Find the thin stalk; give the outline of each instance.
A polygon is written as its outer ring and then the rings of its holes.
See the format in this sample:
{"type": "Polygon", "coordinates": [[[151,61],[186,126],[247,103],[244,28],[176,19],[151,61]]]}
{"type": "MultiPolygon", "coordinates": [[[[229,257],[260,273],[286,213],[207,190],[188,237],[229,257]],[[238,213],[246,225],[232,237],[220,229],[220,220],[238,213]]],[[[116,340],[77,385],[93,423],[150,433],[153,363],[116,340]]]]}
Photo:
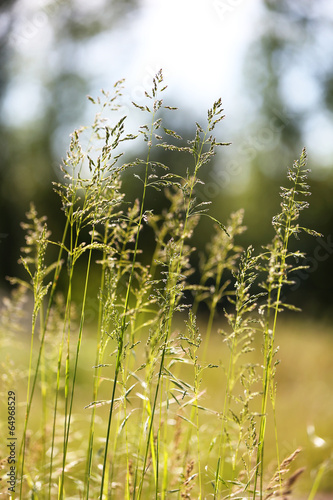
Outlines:
{"type": "MultiPolygon", "coordinates": [[[[286,264],[286,257],[288,248],[289,238],[291,231],[292,217],[291,219],[292,208],[295,202],[295,188],[294,188],[291,196],[289,199],[288,208],[286,212],[286,220],[284,228],[284,232],[282,246],[279,257],[280,261],[279,270],[280,268],[279,278],[277,284],[277,297],[274,306],[274,314],[272,330],[269,332],[266,328],[265,335],[269,347],[266,360],[264,381],[263,388],[262,404],[258,447],[257,464],[254,482],[254,486],[253,499],[255,500],[257,483],[259,474],[260,474],[260,500],[262,500],[263,492],[264,453],[264,442],[267,417],[267,404],[272,376],[272,362],[274,351],[274,344],[278,314],[279,310],[281,295],[281,291],[284,278],[284,272],[286,264]]],[[[298,183],[299,172],[298,170],[294,182],[294,186],[296,187],[298,183]]]]}
{"type": "MultiPolygon", "coordinates": [[[[49,493],[51,490],[52,476],[54,447],[56,428],[56,424],[58,404],[58,400],[60,385],[63,348],[65,339],[66,327],[67,331],[66,341],[67,345],[67,352],[65,364],[65,376],[64,397],[65,401],[64,416],[63,447],[63,451],[65,456],[66,444],[66,434],[68,410],[69,379],[70,373],[69,360],[70,362],[70,342],[71,320],[72,289],[72,285],[74,270],[73,255],[75,259],[75,254],[78,244],[81,225],[81,220],[76,222],[76,234],[74,243],[73,229],[75,221],[74,214],[74,207],[76,194],[74,174],[72,177],[72,198],[69,212],[67,216],[66,226],[70,226],[70,243],[69,252],[67,258],[67,268],[69,276],[68,283],[62,339],[59,350],[57,369],[56,388],[53,419],[53,425],[51,451],[49,493]]],[[[58,498],[63,499],[63,478],[61,474],[58,486],[58,498]]]]}
{"type": "Polygon", "coordinates": [[[316,475],[309,495],[307,500],[314,500],[323,476],[328,466],[327,460],[321,464],[321,465],[316,475]]]}
{"type": "MultiPolygon", "coordinates": [[[[160,401],[159,422],[157,434],[156,439],[156,457],[155,459],[154,441],[152,438],[151,445],[151,449],[155,482],[155,496],[156,500],[159,496],[159,467],[160,457],[161,435],[161,430],[163,423],[162,414],[163,416],[163,392],[161,389],[160,394],[160,401]]],[[[167,415],[165,416],[164,431],[164,436],[167,431],[167,415]]],[[[166,451],[165,446],[164,448],[164,456],[165,458],[166,451]]],[[[164,495],[162,487],[162,499],[164,495]]],[[[164,445],[165,445],[166,441],[164,438],[164,445]]],[[[167,406],[166,411],[167,413],[167,406]]]]}
{"type": "MultiPolygon", "coordinates": [[[[276,412],[275,401],[276,400],[272,401],[273,411],[274,426],[275,442],[276,446],[277,466],[277,470],[280,470],[280,454],[279,447],[278,432],[277,423],[276,412]]],[[[282,478],[280,473],[279,477],[280,483],[280,488],[282,492],[282,478]]]]}
{"type": "MultiPolygon", "coordinates": [[[[111,486],[114,481],[114,477],[116,477],[116,473],[118,468],[120,468],[120,464],[116,461],[112,461],[112,463],[110,463],[109,470],[109,480],[108,478],[109,483],[104,484],[106,489],[110,483],[111,486]]],[[[116,420],[116,427],[114,435],[115,435],[113,445],[113,454],[115,457],[116,451],[118,448],[119,433],[119,429],[121,421],[121,414],[122,413],[118,412],[116,420]]]]}
{"type": "MultiPolygon", "coordinates": [[[[125,433],[125,437],[126,457],[126,500],[130,500],[130,466],[129,451],[128,434],[127,423],[125,423],[125,430],[124,428],[125,433]]],[[[124,418],[126,418],[126,396],[124,399],[124,418]]]]}
{"type": "Polygon", "coordinates": [[[217,302],[213,298],[213,303],[211,307],[210,308],[210,312],[207,324],[205,339],[204,343],[203,358],[203,362],[206,360],[207,352],[212,329],[215,315],[217,302]]]}
{"type": "Polygon", "coordinates": [[[211,334],[217,306],[219,299],[219,293],[221,285],[222,277],[225,267],[223,266],[219,266],[215,282],[215,292],[212,298],[212,303],[210,309],[210,313],[207,325],[203,355],[203,361],[206,361],[207,351],[211,334]]]}
{"type": "MultiPolygon", "coordinates": [[[[105,341],[102,347],[103,340],[101,336],[103,305],[102,299],[99,304],[97,331],[96,354],[92,401],[97,401],[101,370],[102,370],[101,365],[103,361],[107,344],[105,341]]],[[[89,500],[90,479],[92,464],[92,457],[93,451],[95,419],[96,411],[96,406],[94,405],[92,409],[92,414],[90,422],[86,469],[86,489],[85,494],[86,500],[89,500]]],[[[101,296],[103,296],[105,288],[105,276],[106,264],[103,263],[101,276],[100,289],[101,296]]],[[[131,225],[127,226],[127,233],[122,246],[121,255],[125,252],[129,237],[129,232],[131,225]]],[[[104,246],[108,245],[109,233],[109,228],[108,223],[106,223],[103,242],[104,246]]],[[[117,283],[119,283],[122,269],[119,264],[117,272],[117,283]]],[[[104,250],[102,260],[104,262],[106,257],[106,253],[104,250]]]]}
{"type": "Polygon", "coordinates": [[[57,414],[58,404],[58,399],[60,387],[62,357],[64,341],[64,332],[63,336],[59,349],[57,367],[56,385],[55,390],[55,398],[53,416],[52,436],[51,441],[50,465],[49,470],[49,498],[51,498],[52,479],[53,467],[54,447],[55,443],[56,425],[57,414]]]}
{"type": "MultiPolygon", "coordinates": [[[[53,415],[53,424],[51,445],[50,466],[49,493],[51,494],[52,477],[53,467],[54,448],[56,431],[56,425],[58,409],[58,402],[60,387],[61,373],[63,350],[65,341],[66,325],[68,330],[67,337],[68,338],[70,327],[70,310],[72,291],[72,285],[73,267],[70,273],[66,302],[62,339],[59,348],[57,367],[55,397],[53,415]]],[[[66,365],[65,369],[66,373],[65,384],[65,405],[64,428],[64,434],[66,428],[67,408],[68,388],[67,390],[68,382],[68,366],[66,365]]],[[[61,478],[59,478],[59,483],[58,498],[60,498],[61,492],[61,478]]]]}
{"type": "MultiPolygon", "coordinates": [[[[220,476],[223,476],[225,462],[227,433],[225,431],[225,420],[229,411],[230,401],[232,390],[234,383],[234,366],[235,364],[234,357],[237,347],[237,333],[235,330],[232,344],[231,349],[228,366],[227,381],[227,386],[225,394],[224,401],[222,416],[222,422],[223,422],[220,434],[220,441],[218,455],[218,462],[216,472],[216,477],[214,495],[214,499],[216,499],[219,492],[220,480],[220,476]]],[[[239,321],[239,317],[237,313],[235,320],[235,325],[237,325],[239,321]]]]}
{"type": "Polygon", "coordinates": [[[150,137],[149,146],[145,170],[145,175],[142,198],[139,218],[132,263],[125,299],[123,315],[122,319],[120,337],[118,341],[118,347],[115,370],[109,414],[103,463],[103,469],[101,481],[100,498],[102,499],[105,477],[104,471],[106,466],[107,456],[110,437],[112,420],[114,403],[118,378],[121,365],[121,361],[123,350],[126,325],[126,317],[129,305],[129,301],[130,293],[134,276],[134,270],[138,251],[138,247],[140,230],[143,218],[145,201],[148,181],[148,177],[149,161],[151,149],[151,142],[152,138],[155,113],[153,113],[150,137]]]}
{"type": "MultiPolygon", "coordinates": [[[[78,244],[79,233],[76,231],[75,244],[73,241],[73,210],[74,202],[71,208],[71,218],[70,245],[68,259],[67,263],[69,271],[69,282],[67,294],[65,318],[64,321],[64,333],[67,325],[67,333],[66,340],[67,350],[65,364],[65,375],[64,398],[65,402],[64,415],[63,447],[63,463],[59,486],[59,492],[58,496],[59,500],[63,500],[63,477],[64,465],[66,458],[66,434],[68,413],[69,397],[70,360],[70,344],[71,322],[72,287],[74,269],[73,256],[78,244]]],[[[61,357],[60,359],[60,367],[61,365],[61,357]]],[[[73,182],[74,184],[74,177],[73,182]]]]}
{"type": "MultiPolygon", "coordinates": [[[[203,363],[205,360],[207,355],[207,351],[212,330],[214,320],[216,312],[216,308],[218,303],[218,297],[217,295],[219,291],[221,283],[222,277],[223,269],[218,272],[215,282],[215,292],[212,299],[212,303],[209,309],[210,312],[207,324],[203,354],[203,363]]],[[[192,310],[193,310],[193,314],[196,314],[199,304],[198,296],[196,296],[192,310]]],[[[200,285],[204,285],[204,281],[201,281],[200,285]]]]}
{"type": "MultiPolygon", "coordinates": [[[[45,350],[43,345],[41,354],[42,358],[41,359],[41,387],[42,409],[42,445],[43,449],[42,456],[43,483],[45,482],[45,478],[46,452],[46,441],[47,409],[47,396],[46,377],[45,354],[45,350]]],[[[40,311],[40,328],[42,332],[44,323],[43,306],[41,306],[40,311]]]]}
{"type": "Polygon", "coordinates": [[[201,467],[201,461],[200,438],[199,416],[198,403],[199,384],[198,380],[199,374],[199,370],[197,366],[195,366],[195,401],[196,421],[196,425],[197,443],[197,447],[198,469],[199,492],[198,500],[202,500],[202,488],[201,467]]]}
{"type": "MultiPolygon", "coordinates": [[[[167,414],[168,410],[168,405],[166,405],[165,410],[164,428],[163,435],[163,442],[164,446],[163,453],[163,477],[162,484],[161,499],[164,500],[166,499],[167,486],[168,476],[168,460],[169,456],[166,444],[168,443],[168,424],[167,426],[168,416],[167,414]]],[[[161,428],[162,420],[162,412],[161,414],[162,406],[162,392],[161,390],[160,413],[160,422],[159,429],[161,428]]],[[[165,393],[168,394],[170,381],[171,380],[167,379],[166,384],[165,393]]]]}
{"type": "MultiPolygon", "coordinates": [[[[66,460],[70,428],[74,397],[75,387],[77,374],[78,364],[80,349],[82,341],[84,320],[85,314],[85,307],[87,295],[89,278],[90,274],[92,251],[92,245],[89,251],[85,282],[82,303],[80,323],[79,332],[76,351],[74,368],[73,372],[72,387],[70,398],[69,412],[67,425],[65,437],[65,444],[63,452],[63,461],[62,468],[61,483],[60,498],[63,498],[64,479],[66,460]]],[[[94,240],[95,229],[93,228],[91,236],[91,246],[94,240]]]]}
{"type": "MultiPolygon", "coordinates": [[[[145,398],[144,402],[141,420],[139,437],[138,441],[137,454],[136,466],[135,471],[133,485],[133,500],[135,500],[135,495],[137,482],[138,478],[139,462],[139,458],[141,455],[142,444],[143,440],[144,426],[144,417],[146,412],[147,414],[146,408],[147,404],[147,400],[145,398]]],[[[149,385],[147,383],[146,388],[146,396],[147,398],[148,389],[149,385]]]]}
{"type": "Polygon", "coordinates": [[[32,362],[33,348],[35,328],[35,322],[33,319],[32,323],[31,340],[30,345],[29,368],[28,374],[27,395],[27,405],[24,428],[23,437],[20,453],[20,456],[22,452],[21,473],[20,496],[21,499],[22,497],[23,479],[24,475],[25,455],[25,450],[27,426],[29,415],[30,409],[29,405],[30,397],[30,385],[32,366],[32,362]]]}
{"type": "MultiPolygon", "coordinates": [[[[158,374],[150,421],[145,454],[143,465],[143,472],[139,486],[138,495],[139,500],[141,497],[145,470],[147,462],[150,440],[152,433],[155,410],[163,371],[167,345],[168,343],[175,306],[176,301],[175,282],[174,276],[171,280],[172,282],[170,287],[171,297],[168,308],[168,312],[166,324],[166,330],[164,334],[164,342],[158,374]]],[[[181,260],[183,253],[184,241],[190,212],[190,208],[193,195],[193,191],[198,171],[201,165],[201,155],[207,133],[206,131],[199,150],[195,167],[194,173],[190,187],[189,197],[186,212],[184,224],[183,235],[180,239],[180,247],[176,273],[175,276],[179,276],[180,272],[181,260]]]]}
{"type": "MultiPolygon", "coordinates": [[[[155,500],[159,499],[159,467],[160,447],[160,427],[157,432],[156,439],[156,452],[155,465],[154,470],[156,471],[155,474],[155,500]]],[[[152,449],[154,448],[154,444],[152,439],[152,449]]]]}
{"type": "MultiPolygon", "coordinates": [[[[99,378],[101,368],[98,367],[101,363],[101,331],[102,315],[103,305],[101,300],[99,303],[97,331],[97,344],[95,362],[93,393],[92,401],[96,401],[98,392],[99,378]]],[[[89,500],[90,480],[92,464],[93,446],[96,408],[94,404],[92,412],[90,423],[88,444],[86,468],[86,479],[85,483],[86,487],[86,500],[89,500]]],[[[103,295],[105,283],[105,264],[103,264],[102,269],[100,286],[101,294],[103,295]]],[[[106,228],[104,235],[104,245],[107,245],[108,235],[108,225],[106,228]]],[[[103,251],[103,262],[105,261],[106,253],[107,252],[103,251]]]]}
{"type": "Polygon", "coordinates": [[[20,499],[22,496],[23,481],[25,448],[27,429],[33,398],[42,357],[42,352],[44,344],[48,321],[58,280],[62,263],[63,244],[65,240],[68,228],[68,220],[64,230],[62,241],[62,245],[60,247],[53,279],[46,313],[45,320],[42,332],[39,350],[36,362],[35,371],[31,386],[31,390],[27,405],[22,439],[20,448],[18,464],[18,470],[20,460],[22,460],[21,470],[20,499]]]}

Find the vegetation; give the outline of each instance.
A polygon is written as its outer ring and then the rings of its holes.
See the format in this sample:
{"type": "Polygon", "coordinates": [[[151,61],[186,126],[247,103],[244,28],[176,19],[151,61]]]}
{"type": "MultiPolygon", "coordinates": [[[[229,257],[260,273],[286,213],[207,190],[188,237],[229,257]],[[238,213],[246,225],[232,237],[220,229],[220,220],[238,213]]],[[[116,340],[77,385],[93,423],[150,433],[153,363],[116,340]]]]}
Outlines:
{"type": "MultiPolygon", "coordinates": [[[[59,195],[65,220],[61,242],[52,241],[45,217],[39,217],[33,203],[22,226],[26,233],[26,243],[20,261],[28,276],[27,280],[9,278],[16,287],[11,301],[6,300],[3,312],[2,342],[14,348],[14,329],[20,329],[24,301],[33,296],[30,351],[27,370],[14,367],[7,373],[6,386],[16,391],[25,378],[27,389],[25,411],[18,450],[16,495],[20,498],[199,498],[253,498],[286,497],[304,468],[292,469],[300,450],[291,450],[287,458],[280,457],[277,429],[276,388],[277,353],[276,338],[278,315],[285,309],[295,309],[284,301],[284,289],[292,283],[292,273],[301,268],[298,263],[304,257],[298,249],[290,250],[290,240],[303,232],[318,236],[316,232],[302,227],[299,222],[300,212],[307,207],[308,187],[305,150],[288,171],[288,187],[281,189],[281,212],[272,219],[273,239],[259,254],[251,246],[242,250],[236,239],[245,230],[242,210],[232,214],[225,225],[210,215],[207,202],[196,201],[196,186],[201,183],[200,174],[222,143],[213,136],[224,116],[220,99],[209,109],[205,126],[197,124],[193,140],[185,143],[179,134],[163,126],[162,111],[176,109],[165,105],[162,98],[165,88],[160,71],[144,106],[133,103],[148,119],[136,136],[125,131],[125,117],[118,117],[123,82],[116,83],[113,96],[104,91],[100,98],[90,100],[99,108],[92,126],[74,131],[67,156],[62,167],[63,179],[53,185],[59,195]],[[215,227],[215,233],[200,261],[201,281],[195,286],[188,281],[194,269],[190,259],[196,251],[190,240],[201,218],[215,227]],[[229,302],[219,333],[223,340],[219,362],[211,359],[211,335],[222,297],[229,302]],[[172,173],[168,166],[155,160],[157,147],[183,156],[187,167],[186,174],[172,173]],[[140,240],[145,227],[150,228],[156,240],[151,263],[146,265],[141,257],[140,240]],[[141,138],[145,148],[144,156],[128,164],[123,161],[123,144],[141,138]],[[152,189],[165,194],[169,207],[157,215],[147,205],[147,192],[152,189]],[[90,280],[98,273],[100,279],[95,322],[89,316],[90,280]],[[122,189],[122,176],[126,170],[137,184],[138,199],[129,203],[122,189]],[[272,452],[267,450],[267,426],[271,417],[274,431],[276,469],[272,471],[272,452]],[[208,379],[219,377],[212,407],[207,406],[208,379]],[[201,302],[208,304],[209,316],[206,326],[197,313],[201,302]],[[90,379],[90,393],[79,388],[84,371],[84,380],[90,379]],[[94,343],[94,368],[86,364],[94,343]],[[57,289],[60,275],[66,286],[64,294],[57,289]],[[74,300],[73,294],[79,283],[81,300],[74,300]],[[59,253],[54,262],[48,260],[55,247],[59,253]],[[192,304],[187,300],[189,292],[193,295],[192,304]],[[82,358],[85,343],[89,345],[82,358]],[[95,329],[95,342],[90,336],[95,329]],[[254,290],[255,282],[261,291],[254,290]]],[[[311,493],[312,498],[319,483],[318,475],[311,493]]]]}

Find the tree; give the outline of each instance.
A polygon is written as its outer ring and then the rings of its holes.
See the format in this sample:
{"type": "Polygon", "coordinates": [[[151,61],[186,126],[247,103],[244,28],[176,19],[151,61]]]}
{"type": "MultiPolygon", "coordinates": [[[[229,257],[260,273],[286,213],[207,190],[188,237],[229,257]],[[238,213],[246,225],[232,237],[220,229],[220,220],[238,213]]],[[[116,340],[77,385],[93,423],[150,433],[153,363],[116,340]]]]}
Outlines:
{"type": "Polygon", "coordinates": [[[95,38],[109,32],[119,25],[123,17],[138,7],[137,0],[102,0],[95,3],[54,0],[45,5],[21,5],[19,10],[17,0],[6,0],[1,3],[0,12],[2,21],[0,33],[0,107],[2,111],[0,121],[0,140],[1,152],[0,175],[1,197],[0,258],[1,276],[15,273],[18,250],[23,238],[18,233],[19,223],[31,200],[35,200],[40,211],[52,213],[58,202],[56,197],[50,194],[51,182],[56,175],[52,165],[57,167],[60,161],[59,153],[54,150],[55,139],[59,134],[69,141],[68,135],[74,127],[79,125],[84,113],[84,105],[92,76],[81,71],[77,60],[79,47],[88,47],[89,42],[95,38]],[[25,119],[16,120],[14,108],[19,105],[24,108],[25,119]],[[21,90],[31,89],[27,100],[20,104],[21,90]],[[33,106],[37,98],[38,105],[33,106]]]}

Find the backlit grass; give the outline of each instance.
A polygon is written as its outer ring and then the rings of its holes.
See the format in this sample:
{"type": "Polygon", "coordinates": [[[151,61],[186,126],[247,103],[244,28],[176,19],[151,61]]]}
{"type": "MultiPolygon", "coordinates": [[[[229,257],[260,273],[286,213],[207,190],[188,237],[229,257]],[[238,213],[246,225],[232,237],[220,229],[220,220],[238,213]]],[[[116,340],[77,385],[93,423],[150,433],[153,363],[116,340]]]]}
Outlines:
{"type": "MultiPolygon", "coordinates": [[[[98,109],[93,125],[73,132],[67,156],[61,168],[63,179],[53,185],[61,200],[64,229],[61,241],[53,241],[45,217],[40,217],[32,203],[24,225],[26,243],[20,258],[28,279],[9,278],[15,287],[11,300],[5,299],[2,315],[2,348],[5,355],[3,379],[5,390],[17,393],[17,431],[18,435],[15,498],[117,498],[121,499],[172,498],[264,498],[289,496],[297,485],[313,497],[320,485],[329,488],[330,433],[318,408],[321,390],[327,393],[330,389],[307,375],[322,354],[318,346],[306,355],[315,338],[304,331],[296,335],[289,323],[280,322],[281,311],[296,308],[284,301],[284,293],[304,256],[297,250],[290,251],[290,241],[304,232],[317,236],[315,231],[302,227],[300,214],[308,205],[306,150],[287,172],[287,187],[280,188],[281,212],[273,217],[271,241],[261,249],[239,247],[238,236],[245,231],[242,210],[232,214],[227,221],[218,221],[209,214],[209,205],[195,199],[201,172],[220,147],[227,145],[214,138],[224,117],[221,100],[216,101],[208,112],[206,124],[196,124],[193,140],[185,142],[179,134],[164,126],[165,114],[176,110],[163,104],[164,80],[159,71],[145,105],[133,103],[146,119],[136,135],[125,131],[126,117],[118,117],[123,82],[116,83],[113,96],[104,91],[99,99],[89,98],[98,109]],[[201,218],[212,226],[212,237],[199,261],[200,283],[191,285],[193,247],[191,240],[201,218]],[[183,156],[187,171],[183,176],[158,160],[160,150],[183,156]],[[140,140],[140,157],[129,163],[124,162],[123,142],[140,140]],[[167,208],[156,214],[147,204],[150,189],[166,197],[167,208]],[[124,171],[137,183],[137,199],[128,201],[121,187],[124,171]],[[141,257],[145,227],[154,233],[155,244],[151,251],[151,263],[141,257]],[[198,315],[200,303],[208,305],[208,318],[198,315]],[[91,296],[91,279],[99,282],[97,297],[91,296]],[[20,317],[29,299],[31,319],[20,317]],[[54,262],[49,261],[49,248],[59,253],[54,262]],[[229,306],[221,318],[221,301],[229,306]],[[57,286],[61,277],[62,291],[57,286]]],[[[327,345],[332,341],[319,333],[327,345]]],[[[308,331],[311,325],[300,327],[308,331]]]]}

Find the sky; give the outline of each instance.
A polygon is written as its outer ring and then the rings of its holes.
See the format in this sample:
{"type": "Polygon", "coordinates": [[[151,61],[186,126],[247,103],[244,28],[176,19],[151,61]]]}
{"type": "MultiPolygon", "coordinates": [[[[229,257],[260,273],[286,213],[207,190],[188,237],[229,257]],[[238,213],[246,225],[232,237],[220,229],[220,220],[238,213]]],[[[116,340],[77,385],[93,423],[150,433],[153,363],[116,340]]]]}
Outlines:
{"type": "MultiPolygon", "coordinates": [[[[59,61],[59,53],[63,58],[65,53],[54,50],[54,41],[51,26],[59,11],[56,4],[63,5],[63,0],[54,0],[55,9],[49,10],[46,0],[20,0],[17,5],[18,23],[11,41],[14,55],[12,59],[12,71],[19,69],[10,86],[3,110],[3,118],[8,125],[19,126],[42,116],[44,104],[48,97],[45,89],[56,73],[59,64],[87,75],[90,80],[89,94],[96,95],[101,88],[110,89],[117,79],[126,78],[125,101],[129,104],[133,100],[139,103],[144,100],[144,90],[150,90],[153,77],[161,67],[169,88],[168,103],[178,106],[191,122],[200,121],[214,101],[221,96],[226,116],[226,129],[231,138],[224,136],[223,140],[233,140],[241,130],[248,125],[250,138],[252,110],[243,70],[243,64],[251,42],[258,37],[263,29],[261,0],[141,0],[141,8],[131,12],[109,31],[74,47],[69,47],[64,60],[59,61]]],[[[319,97],[315,79],[311,78],[305,63],[290,69],[282,84],[282,90],[296,110],[315,102],[319,97]]],[[[318,156],[324,164],[330,165],[333,154],[333,132],[332,117],[324,109],[305,126],[305,135],[310,153],[318,156]]],[[[61,125],[55,136],[54,150],[67,148],[69,132],[80,124],[68,123],[61,125]]],[[[97,0],[93,3],[71,0],[83,9],[102,9],[106,0],[97,0]]],[[[330,5],[330,1],[322,0],[317,4],[330,5]]],[[[323,35],[323,47],[327,41],[323,35]]]]}
{"type": "Polygon", "coordinates": [[[163,1],[145,0],[145,6],[141,14],[141,18],[133,20],[133,28],[132,35],[135,39],[136,51],[129,66],[130,82],[138,78],[144,83],[156,69],[163,68],[164,74],[178,101],[186,107],[197,108],[200,113],[205,112],[217,98],[221,97],[231,114],[236,110],[239,93],[241,62],[250,41],[254,37],[253,27],[256,23],[259,1],[242,2],[238,0],[229,2],[219,2],[212,0],[173,0],[163,1]],[[220,4],[230,4],[230,10],[226,10],[220,4]]]}
{"type": "MultiPolygon", "coordinates": [[[[187,122],[194,132],[196,120],[204,126],[208,109],[221,97],[226,117],[223,123],[220,141],[235,142],[240,126],[251,113],[246,111],[249,105],[242,87],[242,65],[248,46],[258,33],[261,0],[141,0],[140,7],[121,19],[111,30],[68,49],[65,60],[59,60],[59,52],[54,50],[54,41],[51,27],[57,16],[57,9],[49,10],[44,0],[21,0],[17,7],[18,20],[12,41],[12,46],[15,56],[12,61],[13,74],[18,67],[17,75],[12,81],[3,111],[3,118],[9,126],[21,126],[42,117],[44,105],[48,98],[46,88],[56,73],[59,65],[87,76],[90,83],[89,94],[96,97],[102,88],[108,91],[118,79],[125,78],[124,105],[122,111],[131,117],[127,120],[131,132],[135,133],[142,120],[141,114],[129,110],[132,101],[143,104],[145,100],[144,92],[151,90],[153,77],[162,67],[165,83],[169,86],[164,98],[166,104],[179,107],[181,119],[180,128],[187,122]]],[[[59,124],[53,135],[52,147],[57,164],[66,153],[71,132],[83,123],[91,123],[93,117],[86,114],[80,124],[70,120],[59,124]]],[[[247,176],[245,167],[242,171],[242,183],[235,183],[239,188],[246,183],[247,176]]],[[[92,4],[72,0],[88,12],[92,4]]],[[[96,0],[93,8],[102,10],[105,0],[96,0]]],[[[168,126],[177,128],[177,122],[168,126]]]]}
{"type": "MultiPolygon", "coordinates": [[[[76,60],[69,62],[79,70],[91,76],[92,92],[110,86],[120,78],[126,77],[129,98],[139,100],[151,86],[152,78],[160,68],[178,104],[198,115],[203,115],[216,99],[222,97],[227,112],[236,119],[240,108],[239,89],[242,57],[254,33],[260,2],[256,0],[245,2],[241,0],[156,0],[143,0],[142,8],[127,17],[112,31],[103,34],[76,49],[76,60]]],[[[52,66],[57,64],[56,56],[51,49],[53,40],[50,25],[52,14],[37,1],[21,2],[20,17],[16,38],[13,44],[14,50],[26,63],[9,91],[5,112],[8,121],[14,125],[37,117],[44,98],[43,85],[45,67],[52,79],[52,66]]]]}

